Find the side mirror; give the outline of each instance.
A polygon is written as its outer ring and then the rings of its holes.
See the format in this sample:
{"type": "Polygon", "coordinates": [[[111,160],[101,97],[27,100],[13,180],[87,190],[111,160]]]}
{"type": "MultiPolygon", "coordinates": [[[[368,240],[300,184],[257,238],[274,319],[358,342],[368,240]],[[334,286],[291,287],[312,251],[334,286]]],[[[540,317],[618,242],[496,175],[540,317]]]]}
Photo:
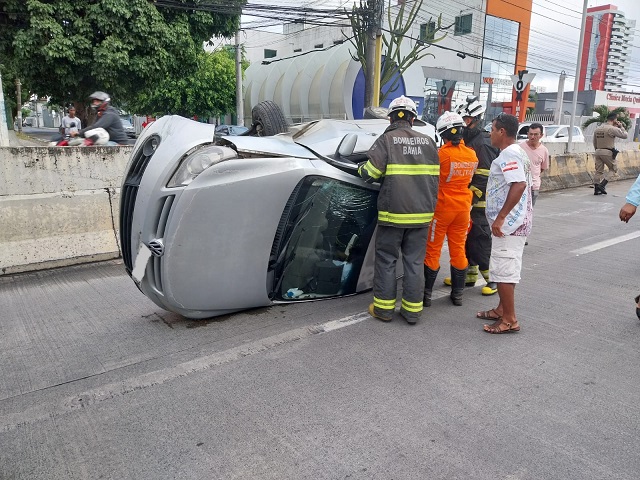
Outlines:
{"type": "Polygon", "coordinates": [[[343,157],[347,157],[353,154],[357,143],[357,139],[358,139],[356,134],[352,133],[345,135],[338,146],[336,150],[336,158],[343,157]]]}

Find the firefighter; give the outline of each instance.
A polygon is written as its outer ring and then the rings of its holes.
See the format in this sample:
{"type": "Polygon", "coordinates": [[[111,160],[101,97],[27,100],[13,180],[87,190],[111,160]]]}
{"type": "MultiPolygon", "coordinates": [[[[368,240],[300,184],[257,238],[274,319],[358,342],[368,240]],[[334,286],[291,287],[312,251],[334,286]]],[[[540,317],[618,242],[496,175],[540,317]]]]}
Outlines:
{"type": "Polygon", "coordinates": [[[439,149],[440,165],[440,179],[437,203],[434,217],[429,227],[424,262],[425,288],[423,301],[425,306],[430,306],[433,287],[440,267],[439,261],[444,240],[446,235],[450,252],[451,289],[450,299],[454,305],[461,306],[468,263],[465,252],[465,242],[469,226],[471,205],[473,193],[468,187],[479,163],[475,152],[464,145],[463,136],[464,121],[461,116],[454,112],[446,112],[437,120],[436,129],[445,144],[439,149]]]}
{"type": "MultiPolygon", "coordinates": [[[[469,265],[466,276],[465,285],[474,286],[480,273],[487,283],[481,290],[482,296],[494,295],[497,291],[497,283],[489,281],[489,263],[491,252],[491,233],[485,213],[486,200],[485,196],[487,181],[491,164],[495,158],[499,155],[500,151],[491,145],[489,134],[481,128],[485,109],[476,96],[468,96],[465,102],[457,108],[457,112],[462,116],[466,126],[463,133],[464,144],[475,151],[479,162],[478,167],[472,179],[469,187],[473,193],[473,199],[471,213],[471,226],[467,236],[465,248],[469,265]]],[[[451,285],[451,278],[447,277],[443,280],[446,285],[451,285]]]]}
{"type": "Polygon", "coordinates": [[[401,96],[392,101],[389,107],[390,125],[368,151],[368,161],[360,164],[358,172],[367,183],[381,182],[377,203],[378,217],[375,245],[375,258],[373,291],[374,299],[368,310],[371,316],[386,322],[391,321],[395,309],[397,289],[396,264],[401,251],[404,273],[400,314],[410,324],[416,324],[423,309],[423,270],[422,266],[428,226],[432,219],[436,203],[439,179],[439,162],[436,144],[430,137],[414,130],[412,126],[417,114],[416,105],[411,99],[401,96]]]}

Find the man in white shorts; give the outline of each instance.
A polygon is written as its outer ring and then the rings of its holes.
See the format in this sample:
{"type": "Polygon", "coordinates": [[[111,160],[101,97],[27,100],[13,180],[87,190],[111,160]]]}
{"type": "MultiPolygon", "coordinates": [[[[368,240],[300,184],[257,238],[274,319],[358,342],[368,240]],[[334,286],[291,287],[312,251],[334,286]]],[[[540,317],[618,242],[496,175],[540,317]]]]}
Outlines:
{"type": "Polygon", "coordinates": [[[476,314],[478,318],[495,320],[494,324],[484,325],[484,331],[495,334],[516,332],[520,330],[515,311],[515,286],[519,282],[522,263],[522,256],[526,240],[531,231],[533,214],[532,199],[532,182],[531,165],[528,155],[515,141],[519,123],[516,117],[506,114],[501,114],[492,122],[491,137],[492,146],[499,148],[501,152],[491,165],[486,194],[486,214],[492,233],[492,246],[489,273],[491,282],[496,282],[500,300],[497,308],[476,314]]]}

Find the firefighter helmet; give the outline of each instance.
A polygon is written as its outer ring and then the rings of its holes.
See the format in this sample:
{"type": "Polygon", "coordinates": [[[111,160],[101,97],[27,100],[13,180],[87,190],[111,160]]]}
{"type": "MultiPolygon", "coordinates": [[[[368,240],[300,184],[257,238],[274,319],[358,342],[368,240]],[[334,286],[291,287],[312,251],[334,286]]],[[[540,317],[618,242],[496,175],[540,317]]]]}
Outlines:
{"type": "Polygon", "coordinates": [[[470,95],[466,99],[465,103],[459,105],[457,109],[457,113],[463,117],[468,116],[468,117],[481,118],[485,112],[485,108],[479,101],[477,96],[470,95]]]}
{"type": "Polygon", "coordinates": [[[454,112],[448,111],[437,119],[436,130],[442,137],[445,132],[455,135],[460,132],[461,133],[462,129],[465,125],[464,121],[460,115],[454,112]]]}
{"type": "Polygon", "coordinates": [[[415,102],[411,99],[402,95],[391,102],[389,106],[389,114],[400,111],[404,111],[408,112],[413,115],[414,118],[418,116],[417,108],[415,102]]]}

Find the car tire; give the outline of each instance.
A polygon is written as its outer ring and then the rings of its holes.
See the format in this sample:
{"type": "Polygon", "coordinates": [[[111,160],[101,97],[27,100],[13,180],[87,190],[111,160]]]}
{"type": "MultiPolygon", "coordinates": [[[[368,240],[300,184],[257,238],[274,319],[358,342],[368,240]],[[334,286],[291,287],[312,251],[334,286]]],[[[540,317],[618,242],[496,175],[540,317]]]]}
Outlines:
{"type": "Polygon", "coordinates": [[[254,135],[261,136],[271,136],[288,131],[288,124],[279,106],[273,101],[268,100],[258,103],[252,110],[252,126],[251,131],[255,131],[254,135]]]}

